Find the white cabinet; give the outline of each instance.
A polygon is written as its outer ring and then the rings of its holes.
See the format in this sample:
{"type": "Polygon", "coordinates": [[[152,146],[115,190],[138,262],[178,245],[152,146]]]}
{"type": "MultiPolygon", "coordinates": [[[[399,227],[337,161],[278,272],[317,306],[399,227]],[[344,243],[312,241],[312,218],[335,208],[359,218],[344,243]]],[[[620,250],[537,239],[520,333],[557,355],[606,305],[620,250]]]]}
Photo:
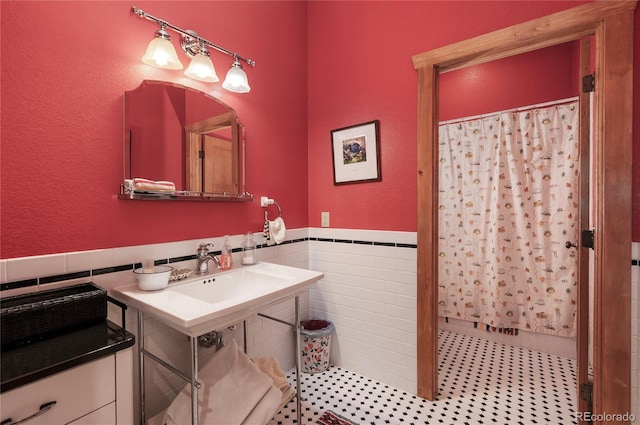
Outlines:
{"type": "Polygon", "coordinates": [[[117,424],[116,417],[116,409],[115,402],[113,402],[108,405],[101,408],[68,424],[69,425],[94,425],[113,424],[117,424]]]}
{"type": "Polygon", "coordinates": [[[15,423],[41,411],[41,406],[55,402],[52,406],[41,414],[30,419],[25,425],[73,424],[78,425],[90,424],[94,425],[129,424],[133,422],[133,412],[131,408],[131,400],[123,400],[122,406],[118,406],[116,398],[117,389],[132,387],[133,376],[132,365],[132,348],[81,365],[6,392],[0,395],[0,421],[4,422],[10,417],[15,423]]]}

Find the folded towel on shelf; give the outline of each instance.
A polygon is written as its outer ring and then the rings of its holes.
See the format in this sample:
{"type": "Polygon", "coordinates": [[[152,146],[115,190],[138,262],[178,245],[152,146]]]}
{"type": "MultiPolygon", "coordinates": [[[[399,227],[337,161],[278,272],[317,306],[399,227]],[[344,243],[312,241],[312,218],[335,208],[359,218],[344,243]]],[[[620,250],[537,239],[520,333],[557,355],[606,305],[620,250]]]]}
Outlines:
{"type": "Polygon", "coordinates": [[[285,240],[286,231],[286,227],[284,221],[282,217],[278,217],[272,221],[268,221],[268,227],[269,233],[268,244],[279,244],[285,240]]]}
{"type": "Polygon", "coordinates": [[[289,401],[291,401],[296,394],[296,392],[294,388],[290,386],[289,386],[287,390],[283,392],[282,393],[281,403],[274,413],[274,415],[281,411],[289,401]]]}
{"type": "MultiPolygon", "coordinates": [[[[278,389],[272,387],[265,395],[261,401],[256,406],[242,423],[241,425],[248,425],[265,424],[269,422],[277,412],[279,412],[294,395],[294,390],[290,387],[287,393],[283,395],[278,389]],[[276,410],[272,410],[272,406],[280,399],[284,399],[276,410]]],[[[170,416],[166,415],[167,409],[146,421],[148,425],[187,425],[192,423],[190,421],[185,423],[176,423],[170,416]]],[[[219,425],[226,425],[226,422],[216,424],[219,425]]]]}
{"type": "Polygon", "coordinates": [[[143,178],[134,178],[125,180],[125,188],[138,192],[152,192],[171,193],[175,193],[175,183],[168,181],[156,181],[143,178]]]}
{"type": "Polygon", "coordinates": [[[284,386],[285,387],[289,387],[289,383],[284,372],[281,369],[276,359],[274,358],[253,358],[252,360],[258,367],[261,371],[272,379],[274,386],[282,390],[284,386]]]}
{"type": "MultiPolygon", "coordinates": [[[[208,424],[240,425],[245,424],[266,424],[276,412],[281,400],[281,391],[273,385],[273,381],[258,368],[239,348],[233,339],[229,343],[220,349],[199,371],[198,380],[202,385],[198,391],[199,413],[199,423],[208,424]]],[[[191,384],[186,384],[168,408],[165,417],[165,423],[182,425],[191,423],[191,384]]]]}
{"type": "MultiPolygon", "coordinates": [[[[268,423],[280,409],[279,406],[281,402],[282,394],[280,390],[272,386],[265,395],[240,425],[256,425],[260,424],[264,425],[268,423]]],[[[227,424],[227,422],[222,422],[221,424],[227,424]]]]}
{"type": "Polygon", "coordinates": [[[279,406],[274,413],[278,412],[292,399],[295,394],[295,390],[291,386],[288,381],[285,374],[279,366],[276,359],[272,358],[254,358],[253,360],[263,373],[264,373],[272,379],[274,386],[278,388],[281,392],[281,401],[279,406]]]}

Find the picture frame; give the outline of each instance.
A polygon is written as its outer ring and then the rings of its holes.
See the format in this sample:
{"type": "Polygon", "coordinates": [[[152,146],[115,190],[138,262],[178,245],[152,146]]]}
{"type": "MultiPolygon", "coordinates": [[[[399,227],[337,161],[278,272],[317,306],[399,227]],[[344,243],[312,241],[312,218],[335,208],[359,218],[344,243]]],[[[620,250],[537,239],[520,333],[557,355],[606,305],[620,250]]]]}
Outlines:
{"type": "Polygon", "coordinates": [[[380,181],[381,177],[380,145],[379,136],[379,120],[372,121],[332,130],[331,132],[333,167],[334,185],[380,181]]]}

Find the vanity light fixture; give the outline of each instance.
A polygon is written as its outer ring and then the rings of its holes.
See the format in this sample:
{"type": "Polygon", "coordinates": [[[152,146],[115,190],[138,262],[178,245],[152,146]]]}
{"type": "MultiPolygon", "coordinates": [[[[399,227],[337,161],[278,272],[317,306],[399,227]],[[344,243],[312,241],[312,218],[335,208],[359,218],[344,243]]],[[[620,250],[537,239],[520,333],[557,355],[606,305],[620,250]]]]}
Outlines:
{"type": "Polygon", "coordinates": [[[155,37],[148,45],[146,52],[142,58],[143,62],[149,65],[167,69],[182,69],[183,67],[182,63],[180,62],[174,47],[170,40],[171,40],[170,35],[166,32],[165,27],[161,24],[160,29],[155,33],[155,37]]]}
{"type": "Polygon", "coordinates": [[[131,12],[139,17],[156,22],[160,27],[142,59],[144,63],[158,67],[170,69],[182,69],[183,67],[178,58],[166,29],[171,29],[181,35],[181,47],[192,59],[184,74],[189,77],[201,81],[214,83],[219,81],[210,57],[209,48],[213,49],[232,57],[234,60],[222,86],[227,90],[238,93],[246,93],[250,91],[247,75],[242,68],[240,60],[253,67],[255,62],[223,48],[198,35],[194,30],[184,30],[133,6],[131,12]]]}
{"type": "Polygon", "coordinates": [[[200,81],[214,83],[218,82],[219,80],[212,62],[210,58],[210,55],[203,43],[200,47],[199,51],[192,59],[189,66],[184,72],[186,76],[200,81]]]}
{"type": "Polygon", "coordinates": [[[225,81],[223,82],[222,87],[230,91],[240,93],[245,93],[250,91],[250,87],[248,81],[247,74],[243,71],[242,66],[238,59],[234,57],[234,62],[229,70],[226,75],[225,81]]]}

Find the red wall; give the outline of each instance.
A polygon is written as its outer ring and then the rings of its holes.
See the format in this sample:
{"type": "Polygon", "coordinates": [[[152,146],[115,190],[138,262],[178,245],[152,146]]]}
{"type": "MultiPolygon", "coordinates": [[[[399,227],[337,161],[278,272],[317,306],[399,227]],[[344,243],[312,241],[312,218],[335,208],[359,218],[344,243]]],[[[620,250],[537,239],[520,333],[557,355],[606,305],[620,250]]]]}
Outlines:
{"type": "MultiPolygon", "coordinates": [[[[331,227],[416,231],[416,170],[417,76],[410,59],[415,54],[578,5],[584,1],[421,1],[205,2],[153,1],[135,5],[182,27],[197,29],[204,36],[257,61],[257,68],[247,70],[253,90],[247,95],[231,94],[214,85],[213,94],[235,108],[247,129],[248,189],[258,197],[265,194],[279,201],[289,228],[320,225],[320,211],[331,212],[331,227]],[[373,120],[380,119],[382,182],[333,186],[330,130],[373,120]]],[[[139,59],[157,26],[129,14],[130,2],[7,2],[1,2],[2,108],[0,258],[6,258],[197,238],[262,229],[262,210],[257,201],[247,204],[134,202],[117,200],[116,195],[122,176],[122,94],[146,79],[167,80],[210,92],[212,86],[187,79],[178,71],[165,71],[143,65],[139,59]]],[[[640,54],[636,54],[635,118],[640,112],[640,54]]],[[[220,77],[231,62],[224,56],[212,53],[220,77]]],[[[640,240],[640,212],[636,201],[634,240],[640,240]]],[[[640,143],[636,143],[635,165],[639,163],[640,143]]],[[[634,168],[635,181],[640,182],[640,169],[634,168]]],[[[632,123],[637,136],[640,118],[632,123]]]]}
{"type": "MultiPolygon", "coordinates": [[[[289,228],[307,226],[307,179],[306,2],[140,1],[135,6],[185,29],[194,29],[209,40],[257,61],[255,69],[245,67],[253,90],[247,94],[233,94],[221,89],[219,84],[211,85],[189,80],[179,71],[167,71],[144,65],[140,59],[158,26],[131,14],[131,1],[84,1],[62,2],[39,1],[1,2],[1,137],[1,208],[0,258],[8,258],[200,238],[262,230],[263,215],[258,198],[264,194],[279,201],[289,228]],[[123,92],[136,88],[143,79],[167,80],[211,93],[234,108],[247,129],[247,187],[257,198],[251,203],[222,203],[123,201],[116,198],[123,176],[123,92]]],[[[212,57],[219,77],[224,78],[232,58],[212,51],[212,57]]],[[[185,68],[189,64],[186,56],[180,51],[178,34],[171,34],[185,68]]]]}
{"type": "Polygon", "coordinates": [[[551,47],[442,74],[439,83],[439,117],[441,121],[495,112],[578,96],[578,70],[575,66],[578,43],[566,43],[561,45],[551,47]]]}
{"type": "Polygon", "coordinates": [[[185,149],[184,134],[186,96],[178,96],[175,92],[159,89],[155,91],[146,91],[146,96],[132,96],[129,92],[126,96],[125,123],[125,152],[130,152],[130,156],[125,154],[125,178],[142,177],[155,180],[168,180],[174,182],[179,190],[185,189],[186,172],[183,158],[183,154],[185,149]]]}
{"type": "MultiPolygon", "coordinates": [[[[310,2],[309,10],[309,226],[320,227],[320,211],[331,211],[331,227],[416,231],[416,176],[417,76],[410,59],[416,54],[585,3],[581,1],[488,1],[444,2],[427,1],[417,2],[310,2]],[[334,186],[331,161],[330,130],[374,119],[380,119],[382,182],[334,186]]],[[[508,93],[512,86],[503,75],[473,75],[468,71],[457,79],[447,75],[446,90],[457,94],[454,104],[443,104],[442,119],[472,115],[575,95],[570,76],[553,68],[543,69],[537,80],[523,64],[505,60],[528,83],[522,99],[502,98],[496,90],[500,88],[508,93]],[[558,84],[549,94],[536,83],[539,79],[558,84]],[[477,98],[469,98],[467,87],[484,90],[477,98]],[[477,99],[490,97],[490,103],[481,106],[477,99]]],[[[634,220],[633,239],[640,242],[640,141],[634,143],[634,220]]],[[[634,141],[640,133],[640,53],[635,53],[634,121],[634,141]]],[[[640,52],[640,31],[635,30],[636,52],[640,52]]],[[[640,12],[636,9],[636,27],[640,26],[640,12]]],[[[488,67],[501,67],[499,63],[488,67]]]]}

